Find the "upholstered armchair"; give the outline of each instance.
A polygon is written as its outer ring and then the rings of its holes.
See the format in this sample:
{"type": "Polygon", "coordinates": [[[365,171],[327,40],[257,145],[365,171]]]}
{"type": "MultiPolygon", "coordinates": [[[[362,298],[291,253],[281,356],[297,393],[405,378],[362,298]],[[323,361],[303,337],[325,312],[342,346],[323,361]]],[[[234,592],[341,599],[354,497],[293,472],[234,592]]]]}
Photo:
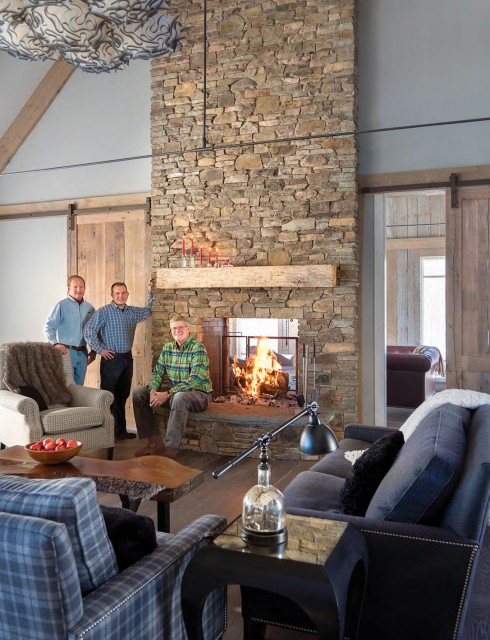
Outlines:
{"type": "MultiPolygon", "coordinates": [[[[56,402],[45,407],[41,397],[37,399],[9,390],[5,382],[5,359],[7,351],[11,345],[16,345],[22,354],[24,350],[32,362],[32,345],[40,345],[48,350],[54,348],[44,343],[11,343],[0,346],[0,441],[2,448],[6,446],[23,445],[49,437],[62,437],[83,442],[83,451],[106,448],[108,458],[112,460],[114,444],[114,434],[113,419],[110,409],[113,397],[110,392],[74,384],[70,358],[68,354],[61,356],[62,366],[61,375],[64,388],[64,402],[56,402]]],[[[36,381],[38,385],[46,382],[52,372],[42,370],[42,363],[37,362],[36,381]]]]}

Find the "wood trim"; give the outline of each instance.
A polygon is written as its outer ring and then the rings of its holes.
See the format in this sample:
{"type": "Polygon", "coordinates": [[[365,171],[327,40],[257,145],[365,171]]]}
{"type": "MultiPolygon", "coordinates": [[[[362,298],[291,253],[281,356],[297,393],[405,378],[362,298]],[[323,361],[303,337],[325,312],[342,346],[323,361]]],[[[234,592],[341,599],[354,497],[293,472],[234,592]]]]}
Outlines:
{"type": "Polygon", "coordinates": [[[417,238],[394,238],[386,239],[386,250],[417,250],[440,249],[445,249],[446,243],[445,237],[419,237],[417,238]]]}
{"type": "Polygon", "coordinates": [[[109,212],[112,207],[140,205],[143,209],[146,204],[146,198],[152,195],[149,191],[140,193],[111,195],[40,202],[15,204],[0,205],[0,219],[2,215],[23,215],[33,213],[50,215],[49,213],[67,210],[70,204],[75,205],[75,210],[95,208],[106,208],[109,212]]]}
{"type": "Polygon", "coordinates": [[[0,172],[3,172],[6,167],[26,140],[32,131],[43,117],[76,68],[63,60],[55,62],[50,68],[37,87],[28,99],[0,141],[0,172]]]}
{"type": "Polygon", "coordinates": [[[361,189],[388,186],[399,186],[414,184],[426,184],[429,189],[431,183],[449,181],[450,173],[456,173],[459,180],[471,180],[486,179],[490,178],[490,165],[475,165],[477,166],[455,167],[450,167],[438,169],[412,171],[363,175],[359,175],[359,188],[361,189]]]}
{"type": "Polygon", "coordinates": [[[285,287],[296,288],[300,287],[321,288],[330,288],[336,286],[336,264],[316,265],[243,267],[179,269],[156,269],[156,276],[157,287],[161,289],[191,289],[214,288],[258,288],[285,287]]]}

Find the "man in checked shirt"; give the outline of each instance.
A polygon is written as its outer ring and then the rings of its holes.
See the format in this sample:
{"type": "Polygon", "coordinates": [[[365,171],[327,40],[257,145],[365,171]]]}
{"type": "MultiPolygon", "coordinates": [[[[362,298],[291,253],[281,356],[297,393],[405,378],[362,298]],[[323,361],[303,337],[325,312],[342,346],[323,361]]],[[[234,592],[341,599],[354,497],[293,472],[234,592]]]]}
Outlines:
{"type": "Polygon", "coordinates": [[[136,424],[139,438],[149,438],[146,446],[135,452],[135,456],[154,455],[161,455],[171,458],[175,458],[179,450],[182,436],[184,432],[189,411],[194,412],[204,411],[207,407],[212,393],[212,387],[209,375],[209,361],[205,347],[190,335],[189,321],[185,317],[178,315],[169,320],[173,340],[164,345],[151,376],[149,385],[138,387],[133,391],[133,405],[136,424]],[[160,432],[153,409],[163,405],[170,407],[165,442],[160,432]]]}
{"type": "Polygon", "coordinates": [[[133,343],[136,325],[150,317],[154,297],[151,293],[154,281],[150,279],[147,286],[148,294],[147,303],[145,307],[130,306],[126,304],[129,294],[125,283],[121,282],[114,283],[111,288],[111,294],[112,302],[96,311],[84,328],[84,336],[86,341],[101,357],[100,373],[101,379],[100,388],[112,392],[114,399],[111,409],[114,418],[115,440],[122,440],[136,438],[136,434],[127,432],[126,426],[125,403],[130,394],[133,372],[133,359],[131,351],[133,343]]]}

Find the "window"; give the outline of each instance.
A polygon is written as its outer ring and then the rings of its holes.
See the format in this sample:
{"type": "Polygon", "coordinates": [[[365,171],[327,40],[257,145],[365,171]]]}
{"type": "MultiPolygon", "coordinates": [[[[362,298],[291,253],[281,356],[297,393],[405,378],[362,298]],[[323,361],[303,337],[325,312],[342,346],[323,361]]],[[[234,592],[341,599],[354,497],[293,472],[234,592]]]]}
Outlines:
{"type": "Polygon", "coordinates": [[[446,288],[445,265],[445,256],[440,257],[422,257],[420,266],[421,280],[421,344],[438,347],[445,363],[446,360],[446,307],[445,300],[446,288]]]}

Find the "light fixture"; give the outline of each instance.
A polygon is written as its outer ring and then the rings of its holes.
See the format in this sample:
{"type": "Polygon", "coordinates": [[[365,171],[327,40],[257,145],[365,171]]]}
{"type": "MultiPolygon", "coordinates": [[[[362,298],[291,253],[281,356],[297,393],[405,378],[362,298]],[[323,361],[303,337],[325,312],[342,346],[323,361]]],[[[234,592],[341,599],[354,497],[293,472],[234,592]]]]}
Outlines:
{"type": "Polygon", "coordinates": [[[16,57],[26,60],[64,59],[84,71],[97,73],[121,69],[132,59],[147,59],[168,54],[175,50],[182,37],[181,25],[176,18],[162,13],[169,5],[168,0],[63,0],[59,2],[52,0],[0,0],[0,49],[16,57]]]}
{"type": "MultiPolygon", "coordinates": [[[[260,447],[260,462],[258,466],[258,482],[244,496],[242,507],[242,537],[247,543],[258,546],[275,545],[280,545],[287,540],[286,509],[284,498],[282,494],[277,488],[270,484],[271,472],[269,461],[268,448],[271,440],[282,431],[292,425],[304,416],[309,415],[309,421],[302,434],[300,440],[299,450],[303,453],[309,455],[316,455],[333,451],[338,448],[338,441],[331,429],[320,421],[318,414],[319,407],[315,399],[300,412],[291,419],[272,432],[259,437],[250,448],[213,473],[213,477],[217,479],[260,447]]],[[[311,394],[316,396],[316,390],[311,394]]]]}

